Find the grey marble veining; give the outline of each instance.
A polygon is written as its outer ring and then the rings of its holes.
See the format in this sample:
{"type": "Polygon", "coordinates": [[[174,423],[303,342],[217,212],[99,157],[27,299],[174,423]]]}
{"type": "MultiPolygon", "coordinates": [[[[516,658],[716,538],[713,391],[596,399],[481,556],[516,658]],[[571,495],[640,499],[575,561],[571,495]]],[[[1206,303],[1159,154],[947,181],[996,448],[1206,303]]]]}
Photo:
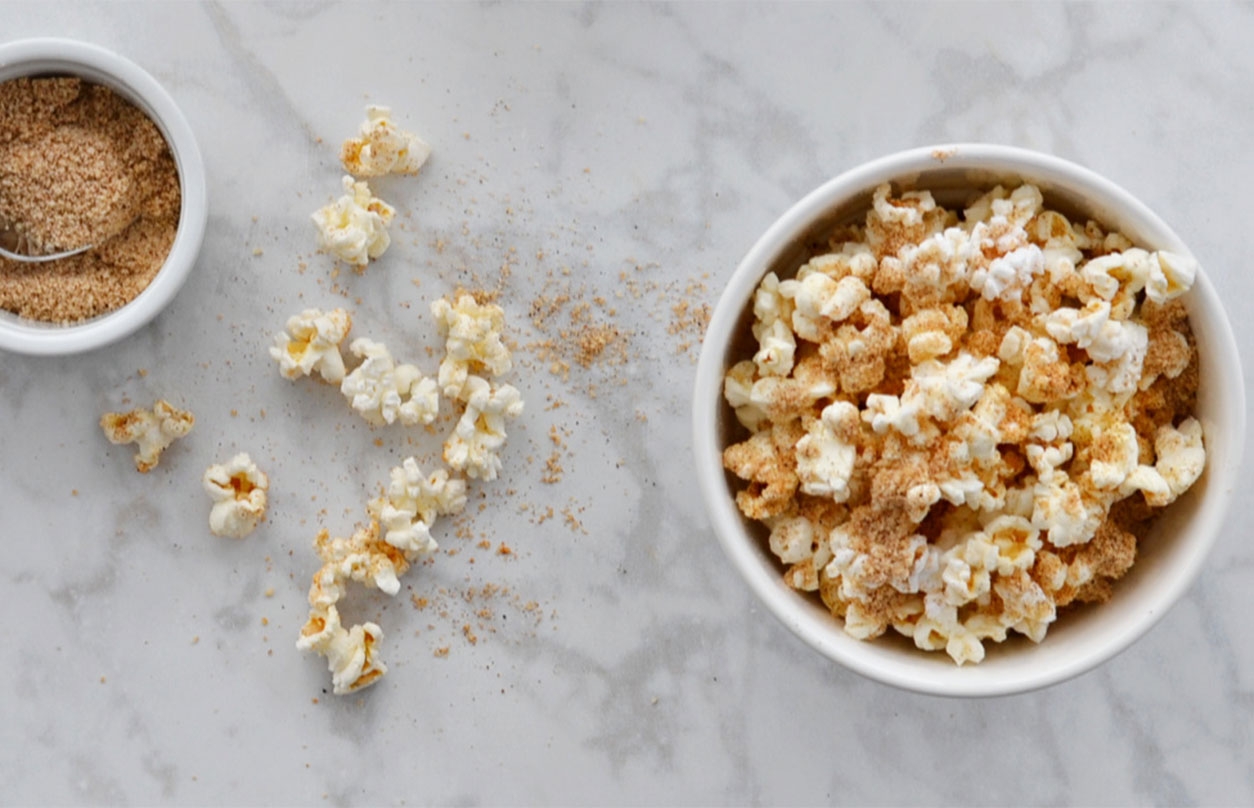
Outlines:
{"type": "Polygon", "coordinates": [[[0,356],[0,605],[5,664],[0,673],[0,802],[8,804],[1249,804],[1254,801],[1254,651],[1244,619],[1254,611],[1254,550],[1242,539],[1254,505],[1239,501],[1201,581],[1145,638],[1106,666],[1043,692],[978,702],[926,698],[877,685],[820,659],[758,606],[717,547],[693,483],[688,405],[700,337],[672,307],[709,305],[755,237],[795,199],[839,171],[899,148],[978,139],[1047,150],[1102,172],[1155,208],[1195,250],[1227,304],[1252,379],[1254,287],[1243,246],[1248,192],[1254,185],[1254,9],[1234,4],[151,4],[11,3],[0,6],[4,40],[54,34],[98,42],[139,62],[170,90],[198,135],[208,171],[211,214],[204,250],[190,282],[154,324],[113,348],[63,360],[0,356]],[[331,388],[280,379],[265,350],[288,315],[307,306],[348,306],[355,328],[433,371],[438,340],[428,302],[459,287],[498,288],[517,349],[513,380],[526,397],[496,483],[474,486],[467,517],[438,531],[442,554],[406,576],[396,599],[357,591],[345,611],[383,626],[388,677],[363,694],[334,698],[322,660],[296,652],[317,530],[347,535],[392,466],[408,455],[437,458],[440,440],[419,430],[368,428],[331,388]],[[371,183],[399,212],[390,252],[363,275],[339,274],[315,250],[309,213],[339,192],[338,143],[357,128],[367,102],[385,103],[435,147],[422,176],[371,183]],[[241,542],[210,536],[200,473],[237,451],[248,451],[272,478],[270,520],[241,542]],[[96,425],[100,414],[163,396],[193,409],[198,425],[148,476],[134,473],[128,448],[108,445],[96,425]],[[576,302],[623,332],[625,349],[583,366],[560,334],[576,302]],[[543,329],[532,320],[534,301],[571,296],[543,329]],[[561,480],[545,483],[547,459],[557,451],[561,480]]]}

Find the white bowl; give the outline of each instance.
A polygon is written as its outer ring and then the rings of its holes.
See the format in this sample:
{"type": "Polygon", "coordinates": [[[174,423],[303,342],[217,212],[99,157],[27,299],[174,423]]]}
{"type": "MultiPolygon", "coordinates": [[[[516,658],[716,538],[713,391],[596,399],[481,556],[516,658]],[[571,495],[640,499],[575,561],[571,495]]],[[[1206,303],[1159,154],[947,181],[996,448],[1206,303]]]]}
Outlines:
{"type": "Polygon", "coordinates": [[[751,355],[752,296],[762,277],[773,268],[782,278],[796,272],[807,242],[827,232],[835,222],[864,217],[874,187],[892,181],[895,189],[928,188],[944,203],[946,196],[1016,180],[1038,184],[1050,205],[1065,212],[1085,214],[1150,249],[1189,250],[1162,220],[1123,189],[1087,169],[1051,156],[1010,147],[960,144],[904,151],[863,165],[826,182],[791,208],[766,231],[735,270],[712,316],[700,358],[694,392],[694,445],[699,483],[714,529],[733,565],[769,610],[799,637],[827,657],[872,679],[918,692],[951,696],[988,696],[1027,691],[1069,679],[1113,657],[1150,629],[1193,583],[1219,533],[1235,487],[1245,440],[1245,404],[1240,359],[1221,301],[1203,271],[1185,298],[1199,350],[1201,377],[1197,413],[1206,435],[1207,467],[1203,477],[1159,518],[1130,571],[1116,586],[1114,597],[1107,603],[1062,613],[1039,646],[1021,637],[1003,644],[986,643],[987,657],[977,665],[956,666],[944,653],[925,653],[891,630],[878,640],[860,641],[848,635],[818,599],[790,589],[782,579],[783,569],[767,548],[764,528],[742,516],[733,499],[741,483],[723,469],[720,453],[743,433],[722,394],[724,372],[736,361],[751,355]]]}
{"type": "Polygon", "coordinates": [[[108,86],[151,118],[167,142],[176,163],[181,189],[181,211],[175,239],[167,260],[148,286],[130,302],[111,312],[71,325],[49,324],[18,317],[11,312],[0,310],[0,349],[35,355],[68,354],[90,350],[118,341],[151,321],[173,298],[186,279],[199,253],[207,220],[206,182],[203,162],[193,131],[169,94],[148,73],[130,61],[102,47],[66,39],[49,38],[24,40],[0,45],[0,82],[27,76],[73,75],[93,83],[108,86]]]}

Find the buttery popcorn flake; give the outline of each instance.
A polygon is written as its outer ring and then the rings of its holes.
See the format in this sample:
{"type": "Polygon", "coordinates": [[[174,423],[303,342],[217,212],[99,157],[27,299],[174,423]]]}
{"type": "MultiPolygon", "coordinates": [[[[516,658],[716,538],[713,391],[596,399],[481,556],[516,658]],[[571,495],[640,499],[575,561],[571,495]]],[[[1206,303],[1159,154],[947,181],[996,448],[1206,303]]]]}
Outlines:
{"type": "Polygon", "coordinates": [[[219,536],[237,538],[243,538],[253,531],[265,516],[267,504],[268,478],[256,465],[246,453],[238,453],[226,463],[210,465],[202,477],[202,486],[213,501],[209,519],[211,533],[219,536]]]}
{"type": "Polygon", "coordinates": [[[339,308],[326,312],[311,308],[289,318],[286,324],[286,331],[276,335],[275,343],[269,350],[271,357],[279,363],[280,374],[286,379],[293,380],[316,372],[328,383],[340,384],[345,375],[345,365],[339,348],[352,326],[351,314],[339,308]]]}
{"type": "Polygon", "coordinates": [[[469,376],[463,386],[466,409],[444,446],[443,457],[450,467],[474,479],[495,480],[502,465],[498,452],[506,441],[505,423],[521,414],[524,407],[519,391],[511,385],[494,386],[478,376],[469,376]]]}
{"type": "Polygon", "coordinates": [[[152,410],[136,409],[126,413],[106,413],[100,420],[100,425],[107,439],[114,444],[136,443],[138,451],[134,458],[137,470],[144,474],[156,466],[163,451],[177,439],[186,436],[192,429],[195,419],[191,412],[178,409],[164,400],[158,400],[152,410]]]}
{"type": "Polygon", "coordinates": [[[414,457],[404,459],[401,466],[392,469],[386,494],[369,502],[368,510],[381,524],[386,542],[402,551],[411,561],[416,557],[434,552],[439,547],[429,530],[439,515],[454,515],[463,511],[466,501],[466,481],[449,477],[447,471],[441,469],[429,475],[423,473],[414,457]]]}
{"type": "Polygon", "coordinates": [[[395,215],[395,208],[373,196],[366,181],[356,181],[346,174],[342,180],[345,194],[335,201],[315,212],[311,217],[317,231],[317,243],[319,250],[355,267],[359,271],[363,271],[371,259],[380,258],[390,245],[389,227],[395,215]]]}
{"type": "Polygon", "coordinates": [[[360,337],[351,343],[350,352],[364,361],[342,379],[341,390],[353,409],[372,425],[381,426],[391,424],[398,420],[405,425],[430,424],[438,414],[439,404],[436,381],[423,375],[416,366],[409,364],[397,364],[385,345],[360,337]]]}
{"type": "Polygon", "coordinates": [[[1136,248],[1121,235],[1047,209],[1037,187],[993,188],[959,214],[940,207],[926,190],[899,194],[885,184],[876,190],[864,223],[841,228],[830,241],[831,252],[808,259],[792,278],[764,276],[752,300],[756,351],[727,370],[723,393],[749,437],[724,449],[724,466],[745,482],[735,499],[744,515],[763,522],[790,587],[816,593],[855,638],[872,639],[892,628],[925,650],[943,650],[958,664],[980,662],[987,642],[1003,642],[1013,632],[1040,643],[1060,609],[1074,602],[1102,602],[1135,559],[1136,546],[1157,513],[1196,483],[1206,465],[1203,429],[1192,415],[1198,386],[1196,348],[1179,296],[1190,288],[1199,270],[1191,257],[1136,248]]]}
{"type": "Polygon", "coordinates": [[[470,376],[500,376],[512,368],[512,354],[502,341],[504,326],[504,313],[500,306],[490,303],[478,303],[472,295],[463,293],[451,301],[444,298],[438,299],[431,304],[431,310],[437,319],[441,334],[445,337],[445,354],[438,371],[438,383],[445,395],[456,400],[464,401],[468,398],[467,381],[470,376]]]}
{"type": "Polygon", "coordinates": [[[431,154],[431,147],[417,135],[398,128],[392,120],[392,110],[387,106],[367,105],[366,110],[366,119],[360,127],[359,136],[345,140],[341,150],[341,161],[346,172],[358,177],[374,177],[390,174],[417,174],[431,154]]]}
{"type": "Polygon", "coordinates": [[[376,623],[369,622],[346,629],[342,626],[337,608],[332,605],[312,616],[302,631],[297,647],[302,650],[311,650],[325,657],[332,676],[333,691],[337,696],[351,693],[369,686],[386,674],[387,668],[377,657],[377,646],[384,633],[376,623]]]}

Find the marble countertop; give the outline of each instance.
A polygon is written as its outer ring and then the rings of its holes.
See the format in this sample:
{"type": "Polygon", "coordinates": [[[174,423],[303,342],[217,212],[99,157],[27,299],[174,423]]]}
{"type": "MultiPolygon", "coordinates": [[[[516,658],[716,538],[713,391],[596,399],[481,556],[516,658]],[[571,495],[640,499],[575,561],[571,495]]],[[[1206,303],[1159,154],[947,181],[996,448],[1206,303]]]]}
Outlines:
{"type": "Polygon", "coordinates": [[[845,168],[900,148],[971,139],[1032,147],[1085,164],[1142,197],[1193,247],[1228,306],[1249,379],[1254,379],[1254,279],[1242,250],[1244,198],[1254,186],[1254,13],[1248,5],[194,4],[5,3],[3,40],[55,34],[96,42],[134,59],[169,89],[197,133],[209,176],[210,220],[199,264],[173,304],[152,325],[110,349],[63,359],[0,356],[0,610],[6,615],[0,681],[0,804],[726,804],[1248,804],[1254,801],[1254,646],[1242,621],[1254,611],[1254,553],[1239,527],[1254,522],[1254,500],[1239,501],[1198,585],[1137,645],[1097,670],[1041,692],[975,702],[924,697],[875,684],[821,659],[758,606],[717,545],[694,487],[688,417],[702,315],[755,237],[795,199],[845,168]],[[459,287],[497,290],[516,346],[514,381],[528,405],[512,428],[499,481],[473,485],[467,514],[437,530],[441,553],[406,577],[396,599],[357,591],[347,609],[382,626],[387,678],[363,693],[334,697],[322,659],[296,651],[318,529],[346,536],[393,466],[406,456],[436,457],[440,438],[419,430],[369,428],[332,388],[281,380],[265,350],[288,315],[308,306],[351,308],[355,328],[434,368],[425,348],[440,345],[428,302],[459,287]],[[366,103],[384,103],[435,148],[420,177],[381,180],[375,188],[399,210],[390,251],[364,274],[340,273],[315,248],[309,213],[339,192],[338,143],[356,129],[366,103]],[[239,450],[250,452],[272,479],[270,520],[242,542],[210,535],[200,473],[239,450]],[[145,476],[96,427],[100,413],[160,397],[193,409],[197,426],[145,476]],[[589,335],[611,340],[603,351],[589,350],[589,335]]]}

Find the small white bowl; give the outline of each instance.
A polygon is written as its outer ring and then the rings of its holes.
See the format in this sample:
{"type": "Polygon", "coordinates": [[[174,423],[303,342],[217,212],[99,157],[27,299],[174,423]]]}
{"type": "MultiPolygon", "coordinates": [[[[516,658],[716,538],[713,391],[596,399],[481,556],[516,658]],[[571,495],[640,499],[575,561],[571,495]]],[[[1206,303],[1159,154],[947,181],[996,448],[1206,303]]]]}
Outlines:
{"type": "Polygon", "coordinates": [[[172,98],[148,73],[130,61],[99,46],[66,39],[43,38],[18,41],[0,45],[0,82],[27,76],[76,76],[90,82],[108,86],[149,116],[167,141],[177,166],[181,195],[181,211],[175,239],[164,264],[146,288],[130,302],[113,311],[69,326],[37,322],[0,309],[0,349],[32,355],[69,354],[92,350],[124,338],[149,322],[170,302],[185,281],[196,260],[203,240],[207,217],[206,181],[203,162],[193,131],[172,98]]]}
{"type": "Polygon", "coordinates": [[[774,269],[782,278],[795,273],[807,244],[829,231],[834,223],[864,216],[874,187],[892,181],[895,190],[930,188],[940,201],[1002,182],[1027,181],[1040,186],[1048,204],[1067,213],[1083,214],[1123,233],[1143,247],[1188,253],[1187,247],[1165,223],[1129,193],[1087,169],[1049,155],[1002,146],[960,144],[905,151],[862,165],[825,183],[792,207],[766,231],[735,270],[712,316],[700,358],[694,392],[694,445],[698,480],[715,532],[736,569],[771,612],[801,639],[832,660],[880,682],[923,693],[966,697],[1010,694],[1047,686],[1076,676],[1113,657],[1150,629],[1193,583],[1219,533],[1237,481],[1245,439],[1245,395],[1236,343],[1219,298],[1203,271],[1184,298],[1199,349],[1201,376],[1197,412],[1206,436],[1207,466],[1203,477],[1159,518],[1148,538],[1139,547],[1137,560],[1108,603],[1064,612],[1039,645],[1022,638],[986,645],[987,657],[977,665],[956,666],[946,654],[923,652],[891,630],[878,640],[860,641],[848,635],[818,599],[790,589],[782,579],[783,569],[768,549],[763,527],[742,517],[733,499],[742,484],[722,468],[721,451],[743,434],[722,394],[724,372],[735,362],[752,354],[752,296],[763,275],[774,269]]]}

